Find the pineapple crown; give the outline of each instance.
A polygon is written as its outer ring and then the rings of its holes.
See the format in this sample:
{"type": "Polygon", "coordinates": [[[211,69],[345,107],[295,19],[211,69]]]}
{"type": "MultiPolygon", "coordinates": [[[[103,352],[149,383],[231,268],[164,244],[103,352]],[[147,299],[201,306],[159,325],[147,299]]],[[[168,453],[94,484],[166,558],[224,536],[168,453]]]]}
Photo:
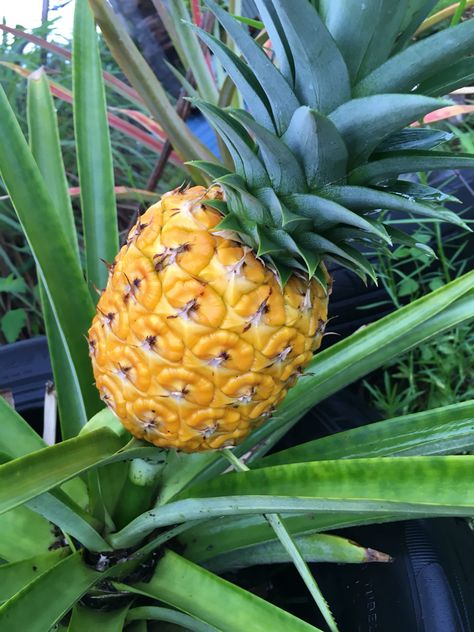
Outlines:
{"type": "Polygon", "coordinates": [[[320,264],[325,256],[363,276],[375,277],[371,264],[361,251],[364,246],[380,248],[396,243],[428,248],[384,221],[384,211],[397,211],[447,221],[468,228],[457,215],[439,204],[451,198],[437,189],[397,177],[415,171],[468,166],[472,156],[432,150],[451,136],[444,131],[406,126],[449,102],[435,98],[465,84],[474,71],[474,19],[412,43],[412,35],[435,4],[434,0],[368,0],[359,3],[342,0],[254,0],[272,43],[273,60],[250,35],[246,27],[211,0],[204,0],[241,52],[240,57],[215,36],[195,27],[201,38],[225,68],[243,97],[247,109],[222,109],[210,103],[193,100],[217,131],[234,161],[233,172],[221,165],[202,161],[191,162],[209,175],[225,190],[226,202],[216,200],[214,204],[224,216],[217,229],[235,232],[276,270],[283,284],[295,270],[326,283],[320,264]]]}

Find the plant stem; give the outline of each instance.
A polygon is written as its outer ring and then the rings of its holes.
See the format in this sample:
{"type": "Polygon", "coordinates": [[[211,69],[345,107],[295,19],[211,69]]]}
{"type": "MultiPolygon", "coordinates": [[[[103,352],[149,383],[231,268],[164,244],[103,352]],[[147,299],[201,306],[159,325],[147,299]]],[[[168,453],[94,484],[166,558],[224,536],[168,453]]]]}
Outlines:
{"type": "MultiPolygon", "coordinates": [[[[265,518],[274,531],[283,546],[290,556],[296,568],[322,614],[331,632],[338,632],[338,627],[327,602],[321,592],[318,585],[301,553],[290,534],[287,530],[281,518],[278,514],[264,514],[265,518]]],[[[225,457],[231,463],[235,470],[242,472],[249,471],[247,465],[240,460],[228,447],[221,451],[225,457]]]]}

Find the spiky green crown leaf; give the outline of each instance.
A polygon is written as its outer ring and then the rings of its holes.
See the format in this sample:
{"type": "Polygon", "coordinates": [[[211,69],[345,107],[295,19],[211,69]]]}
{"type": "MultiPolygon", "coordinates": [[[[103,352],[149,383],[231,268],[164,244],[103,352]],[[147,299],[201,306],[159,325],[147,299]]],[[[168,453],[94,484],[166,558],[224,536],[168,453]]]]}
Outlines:
{"type": "Polygon", "coordinates": [[[448,81],[450,90],[463,86],[474,70],[474,19],[411,44],[411,36],[435,3],[431,0],[367,0],[356,4],[340,0],[320,0],[318,11],[309,0],[255,0],[273,46],[274,60],[251,37],[246,28],[212,0],[203,0],[241,51],[241,58],[211,34],[195,29],[223,65],[243,96],[248,111],[220,108],[201,101],[195,101],[226,144],[234,163],[234,172],[210,163],[194,162],[224,188],[227,203],[218,207],[225,216],[218,228],[234,231],[277,270],[283,283],[295,269],[318,279],[318,268],[323,256],[333,259],[364,277],[375,275],[369,262],[360,252],[360,244],[382,247],[393,242],[416,244],[412,238],[383,224],[381,211],[394,210],[466,226],[457,215],[435,203],[446,199],[441,192],[397,177],[410,172],[443,168],[474,167],[474,156],[432,151],[450,135],[436,130],[411,128],[407,125],[449,102],[435,98],[444,92],[448,81]],[[456,75],[447,78],[454,63],[456,75]],[[419,93],[425,85],[430,96],[419,93]]]}

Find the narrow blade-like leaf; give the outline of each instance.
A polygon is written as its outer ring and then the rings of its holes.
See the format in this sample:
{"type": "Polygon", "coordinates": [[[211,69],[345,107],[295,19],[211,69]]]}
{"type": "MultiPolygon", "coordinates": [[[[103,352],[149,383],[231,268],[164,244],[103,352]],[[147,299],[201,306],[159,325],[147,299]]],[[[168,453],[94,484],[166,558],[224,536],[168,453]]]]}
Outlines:
{"type": "Polygon", "coordinates": [[[118,234],[114,188],[114,180],[110,140],[106,114],[105,94],[94,18],[87,0],[77,0],[75,6],[73,46],[74,118],[79,176],[81,191],[81,202],[86,260],[86,274],[91,294],[95,301],[97,297],[95,289],[105,287],[108,272],[101,260],[112,261],[118,250],[118,234]]]}

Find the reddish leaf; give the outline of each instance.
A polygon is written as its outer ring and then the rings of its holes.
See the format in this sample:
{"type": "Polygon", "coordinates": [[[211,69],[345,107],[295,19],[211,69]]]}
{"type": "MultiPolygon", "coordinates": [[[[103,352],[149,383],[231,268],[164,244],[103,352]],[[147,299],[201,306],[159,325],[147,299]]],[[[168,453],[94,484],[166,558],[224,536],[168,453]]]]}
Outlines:
{"type": "MultiPolygon", "coordinates": [[[[454,105],[452,106],[448,106],[434,111],[424,117],[423,123],[428,124],[433,123],[453,117],[468,113],[474,112],[474,105],[454,105]]],[[[411,126],[419,126],[419,122],[414,122],[411,126]]]]}
{"type": "MultiPolygon", "coordinates": [[[[152,134],[148,134],[139,127],[121,118],[112,112],[108,112],[107,116],[110,126],[120,131],[134,140],[144,145],[159,154],[161,153],[166,138],[161,128],[148,117],[142,115],[149,123],[153,123],[152,134]]],[[[49,79],[49,83],[52,94],[58,98],[64,101],[72,104],[73,98],[70,90],[55,82],[49,79]]],[[[30,71],[14,63],[0,61],[0,64],[11,69],[26,78],[30,75],[30,71]]],[[[184,165],[175,152],[171,152],[170,161],[174,165],[182,167],[184,165]]],[[[130,113],[136,112],[133,110],[124,110],[131,118],[135,118],[130,113]]]]}
{"type": "MultiPolygon", "coordinates": [[[[8,26],[4,24],[0,24],[0,29],[37,45],[46,50],[70,60],[71,58],[71,52],[65,48],[56,44],[49,42],[42,38],[19,29],[8,26]]],[[[134,102],[143,105],[143,100],[136,90],[110,73],[105,71],[103,73],[105,82],[117,92],[125,96],[134,102]]]]}

